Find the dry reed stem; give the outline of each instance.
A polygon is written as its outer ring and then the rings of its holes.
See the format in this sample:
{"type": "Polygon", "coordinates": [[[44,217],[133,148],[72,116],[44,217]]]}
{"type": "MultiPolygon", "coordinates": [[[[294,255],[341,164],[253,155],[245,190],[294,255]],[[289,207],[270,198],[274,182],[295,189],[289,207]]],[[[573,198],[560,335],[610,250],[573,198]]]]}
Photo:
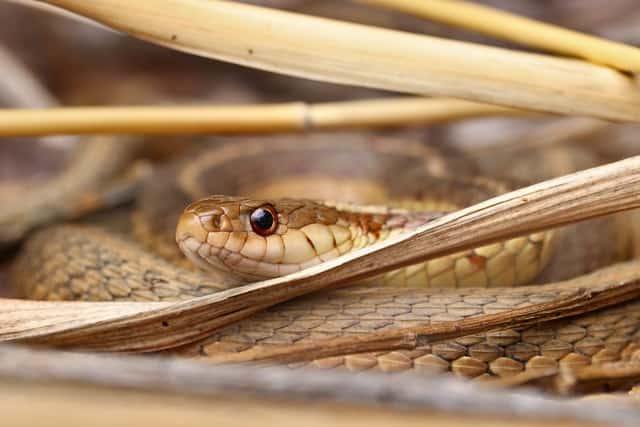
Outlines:
{"type": "Polygon", "coordinates": [[[637,408],[604,401],[557,400],[534,392],[521,391],[517,393],[493,389],[450,377],[435,376],[426,374],[410,376],[368,372],[293,370],[285,367],[215,366],[172,358],[146,357],[124,357],[32,350],[11,346],[0,346],[0,407],[5,425],[18,426],[48,425],[69,427],[74,426],[152,425],[156,426],[195,425],[255,425],[294,427],[300,426],[375,427],[398,426],[561,427],[584,427],[600,425],[635,425],[639,416],[637,408]]]}
{"type": "Polygon", "coordinates": [[[589,115],[612,120],[640,122],[640,92],[636,81],[611,69],[581,61],[519,52],[312,17],[224,1],[174,0],[141,0],[134,2],[118,0],[43,0],[151,42],[182,51],[267,70],[324,81],[385,89],[409,93],[451,97],[527,109],[567,114],[589,115]]]}
{"type": "MultiPolygon", "coordinates": [[[[628,209],[640,207],[640,156],[547,181],[496,197],[445,216],[413,231],[291,275],[251,284],[187,301],[174,303],[126,303],[42,302],[15,300],[0,301],[0,340],[23,340],[45,344],[106,351],[150,351],[172,347],[203,338],[213,332],[272,305],[312,292],[342,284],[426,259],[430,259],[507,238],[628,209]]],[[[594,291],[612,292],[601,299],[627,297],[636,289],[637,269],[626,268],[625,277],[602,284],[594,283],[594,291]]],[[[409,329],[404,337],[411,341],[417,332],[409,329]]],[[[553,316],[545,312],[545,318],[553,316]]]]}
{"type": "Polygon", "coordinates": [[[610,66],[625,71],[640,72],[640,49],[632,46],[589,35],[482,5],[460,0],[355,0],[360,3],[377,5],[458,27],[478,32],[483,34],[556,53],[585,59],[592,62],[610,66]]]}
{"type": "Polygon", "coordinates": [[[430,124],[472,117],[495,115],[526,115],[527,111],[454,99],[420,98],[405,97],[374,100],[310,104],[299,102],[282,104],[235,106],[112,107],[76,107],[45,109],[0,109],[0,136],[25,136],[63,134],[135,134],[222,133],[226,134],[318,130],[360,127],[371,128],[415,124],[430,124]]]}
{"type": "Polygon", "coordinates": [[[249,398],[222,394],[208,399],[195,397],[189,398],[150,391],[142,392],[87,385],[70,384],[61,382],[43,385],[9,381],[0,381],[0,410],[3,414],[3,420],[8,426],[17,427],[45,426],[52,427],[110,427],[119,425],[164,427],[213,425],[218,426],[245,426],[256,425],[267,427],[379,427],[395,426],[402,427],[461,427],[469,425],[480,427],[612,427],[616,424],[591,422],[587,420],[567,420],[565,415],[554,419],[537,420],[535,416],[514,418],[510,415],[487,416],[482,412],[461,415],[453,412],[435,413],[424,410],[401,410],[370,405],[346,404],[325,398],[323,402],[303,402],[293,396],[289,399],[249,398]]]}

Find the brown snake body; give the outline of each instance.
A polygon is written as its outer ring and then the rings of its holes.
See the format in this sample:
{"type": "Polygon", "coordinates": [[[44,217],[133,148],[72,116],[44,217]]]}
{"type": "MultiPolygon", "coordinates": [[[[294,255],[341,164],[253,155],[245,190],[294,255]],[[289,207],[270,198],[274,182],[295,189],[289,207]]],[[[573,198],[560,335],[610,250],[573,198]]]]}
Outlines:
{"type": "MultiPolygon", "coordinates": [[[[29,240],[13,271],[13,282],[20,285],[19,294],[36,299],[69,299],[167,301],[205,295],[254,278],[256,269],[236,276],[214,272],[213,277],[175,265],[188,266],[174,243],[175,225],[185,205],[211,194],[242,194],[269,201],[274,194],[303,195],[309,198],[336,198],[335,193],[327,193],[327,188],[339,188],[343,199],[376,204],[397,200],[430,199],[436,211],[448,211],[508,190],[509,186],[489,179],[453,178],[448,168],[467,168],[461,164],[454,166],[423,145],[390,140],[345,142],[338,145],[311,137],[303,142],[237,143],[214,149],[159,173],[142,193],[134,219],[134,232],[147,249],[105,230],[80,226],[60,226],[44,229],[29,240]],[[162,257],[149,253],[151,247],[162,257]]],[[[262,349],[424,323],[456,320],[544,302],[585,284],[581,282],[514,288],[492,287],[527,283],[536,275],[539,281],[558,280],[582,274],[618,260],[628,242],[620,238],[615,219],[593,221],[553,232],[538,234],[447,257],[447,270],[454,278],[447,281],[434,280],[439,275],[429,275],[429,265],[441,266],[443,261],[435,260],[413,270],[413,274],[396,272],[374,280],[388,286],[348,289],[306,297],[276,307],[178,351],[215,360],[238,360],[262,349]],[[432,288],[412,288],[425,278],[432,288]],[[536,271],[519,273],[533,262],[536,271]]],[[[341,356],[312,362],[317,366],[391,370],[422,369],[452,370],[467,377],[491,374],[503,376],[522,371],[602,362],[626,357],[632,351],[640,323],[640,306],[635,302],[537,328],[502,331],[423,346],[415,350],[341,356]]],[[[401,207],[398,211],[369,209],[365,214],[315,214],[314,221],[328,227],[342,225],[351,236],[350,249],[358,237],[363,245],[375,241],[390,223],[404,217],[405,223],[430,220],[423,216],[413,216],[401,207]]],[[[302,230],[295,222],[309,220],[297,205],[273,201],[274,208],[287,208],[287,228],[302,230]]],[[[306,234],[314,249],[319,249],[313,234],[306,234]]],[[[211,199],[192,206],[191,210],[216,201],[211,199]]],[[[202,251],[211,256],[210,247],[202,251]]]]}

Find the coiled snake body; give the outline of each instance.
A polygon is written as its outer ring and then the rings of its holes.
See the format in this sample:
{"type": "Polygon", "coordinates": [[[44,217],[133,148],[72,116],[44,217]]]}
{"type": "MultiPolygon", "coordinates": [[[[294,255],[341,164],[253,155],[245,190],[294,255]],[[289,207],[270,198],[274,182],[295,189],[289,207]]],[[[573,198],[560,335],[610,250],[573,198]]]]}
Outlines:
{"type": "MultiPolygon", "coordinates": [[[[489,179],[453,177],[450,170],[463,171],[466,165],[445,159],[422,144],[390,140],[331,142],[321,137],[294,141],[238,142],[207,150],[157,174],[142,192],[130,227],[138,243],[104,227],[67,225],[45,228],[30,238],[12,272],[12,282],[18,284],[21,296],[38,299],[119,300],[186,300],[245,282],[291,273],[383,239],[429,221],[441,214],[509,190],[509,185],[489,179]],[[194,271],[177,247],[193,262],[208,272],[194,271]],[[315,202],[308,199],[330,199],[334,202],[315,202]],[[244,197],[214,196],[210,194],[232,194],[244,197]]],[[[335,291],[282,304],[186,347],[179,352],[219,360],[226,360],[256,349],[425,323],[459,319],[484,313],[493,313],[549,300],[579,285],[574,283],[516,287],[530,283],[564,279],[599,268],[621,258],[630,243],[619,230],[620,217],[593,221],[564,229],[533,234],[427,262],[368,279],[365,287],[335,291]]],[[[505,331],[462,338],[405,352],[349,355],[313,361],[314,366],[393,370],[422,369],[451,370],[470,377],[486,374],[507,375],[524,370],[616,360],[630,352],[640,324],[640,304],[632,303],[538,328],[505,331]]]]}

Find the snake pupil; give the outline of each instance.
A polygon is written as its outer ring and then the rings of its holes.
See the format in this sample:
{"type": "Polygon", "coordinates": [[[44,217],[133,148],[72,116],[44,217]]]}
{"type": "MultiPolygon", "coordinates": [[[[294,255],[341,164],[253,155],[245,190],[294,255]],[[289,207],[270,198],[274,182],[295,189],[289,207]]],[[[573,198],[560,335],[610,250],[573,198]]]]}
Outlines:
{"type": "Polygon", "coordinates": [[[258,208],[251,213],[250,220],[253,231],[261,235],[267,235],[272,233],[275,229],[275,214],[273,208],[269,206],[258,208]]]}

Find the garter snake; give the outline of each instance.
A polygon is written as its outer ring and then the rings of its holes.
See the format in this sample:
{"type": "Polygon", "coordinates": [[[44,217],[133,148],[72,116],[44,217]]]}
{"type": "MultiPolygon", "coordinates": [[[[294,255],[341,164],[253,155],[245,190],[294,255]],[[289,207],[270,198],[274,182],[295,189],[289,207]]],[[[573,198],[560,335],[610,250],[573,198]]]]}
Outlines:
{"type": "MultiPolygon", "coordinates": [[[[435,218],[441,214],[509,190],[511,185],[494,179],[473,177],[474,167],[459,159],[451,159],[422,144],[390,139],[375,139],[330,141],[330,136],[229,143],[197,153],[158,172],[143,189],[131,221],[133,238],[94,226],[66,225],[44,228],[29,238],[11,274],[21,296],[38,299],[118,300],[165,301],[192,298],[242,283],[292,272],[372,243],[435,218]],[[194,271],[175,244],[176,239],[189,259],[210,272],[194,271]],[[331,199],[335,202],[317,202],[310,199],[331,199]],[[244,196],[214,196],[210,194],[235,194],[244,196]]],[[[559,280],[588,272],[620,259],[629,245],[628,233],[621,233],[617,219],[609,218],[518,238],[423,263],[367,280],[365,288],[343,290],[285,303],[179,351],[218,360],[260,346],[273,346],[366,332],[397,326],[456,319],[504,310],[546,300],[564,291],[560,285],[513,287],[530,283],[559,280]]],[[[468,376],[487,374],[507,375],[525,369],[616,360],[630,352],[640,323],[640,307],[633,303],[561,322],[544,329],[511,330],[463,338],[409,352],[354,355],[316,361],[315,366],[391,370],[447,368],[468,376]]]]}

